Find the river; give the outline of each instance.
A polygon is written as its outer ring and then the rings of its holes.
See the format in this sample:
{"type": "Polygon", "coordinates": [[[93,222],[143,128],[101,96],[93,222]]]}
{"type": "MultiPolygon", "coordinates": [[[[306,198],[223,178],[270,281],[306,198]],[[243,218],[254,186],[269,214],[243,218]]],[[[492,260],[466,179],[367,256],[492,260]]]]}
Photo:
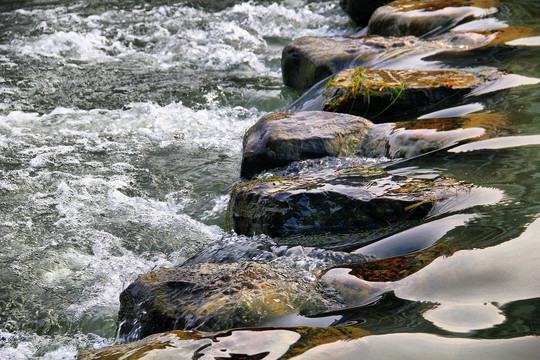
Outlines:
{"type": "MultiPolygon", "coordinates": [[[[228,244],[232,248],[275,247],[267,236],[240,237],[227,230],[225,218],[231,187],[238,178],[243,132],[267,113],[290,106],[301,94],[282,86],[280,62],[282,48],[299,36],[346,35],[356,30],[336,1],[285,0],[281,1],[215,1],[34,0],[14,11],[0,4],[0,126],[0,359],[72,359],[81,350],[114,344],[120,292],[141,273],[180,265],[212,244],[228,244]]],[[[437,351],[452,359],[472,354],[492,358],[527,357],[540,349],[540,207],[540,85],[531,85],[471,100],[467,108],[506,115],[508,121],[493,138],[414,159],[397,167],[433,171],[489,190],[484,198],[457,214],[431,221],[416,233],[410,229],[357,252],[385,258],[443,243],[452,249],[413,275],[393,283],[388,306],[368,312],[353,309],[345,315],[373,334],[348,345],[349,353],[363,351],[367,357],[388,358],[393,351],[413,359],[421,348],[427,358],[442,358],[437,351]]],[[[477,68],[484,65],[534,78],[540,76],[538,38],[530,38],[530,44],[508,51],[487,51],[461,61],[430,63],[433,68],[477,68]]],[[[540,4],[535,0],[502,0],[494,23],[527,26],[540,33],[540,4]]],[[[329,259],[291,245],[290,251],[273,251],[273,264],[312,270],[334,265],[329,259]]],[[[314,348],[305,358],[341,358],[337,343],[314,348]]],[[[391,65],[400,68],[399,57],[391,65]]],[[[411,63],[408,56],[400,67],[411,63]]]]}

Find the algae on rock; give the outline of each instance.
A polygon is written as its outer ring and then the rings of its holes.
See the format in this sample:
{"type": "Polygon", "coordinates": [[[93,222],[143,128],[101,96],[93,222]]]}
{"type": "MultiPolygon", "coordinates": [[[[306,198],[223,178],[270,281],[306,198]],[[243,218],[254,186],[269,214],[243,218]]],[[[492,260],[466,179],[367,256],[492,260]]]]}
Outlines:
{"type": "Polygon", "coordinates": [[[165,331],[180,329],[194,329],[208,331],[218,331],[243,326],[254,326],[277,316],[298,312],[314,313],[342,306],[340,300],[332,290],[323,287],[309,279],[306,274],[283,269],[275,269],[265,264],[250,262],[227,264],[194,264],[187,267],[164,269],[140,276],[121,293],[120,300],[121,304],[118,319],[120,326],[119,335],[134,339],[165,331]]]}
{"type": "Polygon", "coordinates": [[[468,187],[453,180],[444,178],[429,179],[418,179],[390,174],[382,170],[360,168],[338,174],[330,178],[289,177],[277,182],[251,182],[237,186],[231,194],[230,211],[236,233],[245,235],[262,234],[273,236],[330,232],[356,232],[363,229],[370,230],[407,220],[422,219],[429,213],[435,202],[454,197],[462,191],[466,191],[468,187]]]}
{"type": "Polygon", "coordinates": [[[363,116],[375,122],[386,118],[425,112],[426,108],[445,100],[449,102],[458,100],[458,96],[465,96],[480,85],[500,76],[500,74],[493,71],[489,74],[484,74],[452,70],[432,70],[428,71],[410,70],[372,70],[359,68],[345,70],[339,73],[331,80],[327,84],[323,94],[323,110],[363,116]]]}

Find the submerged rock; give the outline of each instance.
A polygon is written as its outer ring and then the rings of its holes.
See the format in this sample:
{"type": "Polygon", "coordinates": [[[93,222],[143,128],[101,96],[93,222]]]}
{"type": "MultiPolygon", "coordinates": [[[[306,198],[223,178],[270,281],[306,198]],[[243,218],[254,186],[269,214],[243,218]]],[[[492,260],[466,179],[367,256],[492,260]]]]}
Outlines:
{"type": "Polygon", "coordinates": [[[398,0],[378,8],[373,14],[369,21],[368,28],[368,34],[375,34],[385,36],[405,36],[409,35],[420,36],[426,36],[439,34],[449,30],[459,24],[476,18],[480,18],[488,16],[497,12],[495,5],[498,4],[496,0],[398,0]]]}
{"type": "Polygon", "coordinates": [[[342,341],[349,341],[369,335],[369,332],[355,327],[343,326],[336,328],[314,328],[308,327],[240,329],[217,333],[209,333],[197,331],[173,331],[149,336],[142,340],[133,343],[108,347],[102,349],[86,351],[78,355],[78,360],[117,360],[129,358],[133,360],[142,359],[185,359],[196,359],[203,358],[222,359],[226,358],[237,359],[260,359],[264,358],[281,359],[289,359],[302,354],[316,346],[342,341]]]}
{"type": "Polygon", "coordinates": [[[402,115],[425,112],[428,107],[444,100],[457,101],[456,96],[465,96],[480,85],[499,77],[499,73],[482,74],[463,71],[445,70],[420,71],[416,70],[372,70],[360,68],[345,70],[336,75],[334,79],[328,82],[323,94],[323,110],[328,111],[364,116],[373,121],[387,118],[402,115]]]}
{"type": "Polygon", "coordinates": [[[243,142],[243,156],[241,170],[241,177],[250,177],[263,170],[284,166],[294,161],[319,157],[355,154],[366,135],[368,128],[373,125],[370,121],[356,116],[316,111],[317,112],[303,112],[273,113],[262,118],[246,132],[243,142]]]}
{"type": "Polygon", "coordinates": [[[393,175],[378,169],[361,167],[350,169],[325,179],[318,178],[276,177],[255,180],[236,186],[231,193],[230,214],[234,223],[234,230],[239,234],[251,235],[256,234],[266,234],[270,236],[279,236],[323,232],[355,232],[362,229],[368,230],[391,225],[398,222],[424,218],[431,210],[435,202],[457,196],[466,186],[450,179],[440,177],[432,180],[411,178],[404,176],[393,175]]]}
{"type": "Polygon", "coordinates": [[[393,0],[340,0],[339,4],[345,12],[347,12],[353,21],[359,25],[363,26],[367,24],[374,11],[379,7],[385,5],[393,0]]]}
{"type": "Polygon", "coordinates": [[[160,270],[140,276],[121,293],[120,300],[121,304],[118,319],[120,326],[120,335],[130,338],[138,338],[165,331],[180,329],[195,329],[209,331],[216,331],[243,326],[253,326],[271,318],[296,312],[315,312],[340,306],[340,301],[331,290],[322,287],[308,278],[302,273],[272,268],[268,265],[250,262],[227,264],[195,264],[185,267],[160,270]]]}
{"type": "Polygon", "coordinates": [[[407,158],[447,147],[461,141],[479,138],[492,133],[507,122],[506,118],[499,114],[475,114],[452,118],[425,119],[407,122],[380,124],[376,125],[361,117],[337,113],[312,111],[304,112],[273,113],[262,118],[251,128],[246,133],[244,137],[243,156],[240,175],[248,178],[263,171],[287,165],[294,161],[331,156],[354,156],[400,158],[407,158]]]}
{"type": "Polygon", "coordinates": [[[342,268],[351,269],[348,274],[369,282],[393,282],[401,280],[415,273],[428,265],[440,256],[450,256],[459,248],[443,243],[439,243],[428,248],[407,254],[384,259],[369,261],[364,263],[352,264],[347,264],[341,265],[335,268],[342,268]]]}

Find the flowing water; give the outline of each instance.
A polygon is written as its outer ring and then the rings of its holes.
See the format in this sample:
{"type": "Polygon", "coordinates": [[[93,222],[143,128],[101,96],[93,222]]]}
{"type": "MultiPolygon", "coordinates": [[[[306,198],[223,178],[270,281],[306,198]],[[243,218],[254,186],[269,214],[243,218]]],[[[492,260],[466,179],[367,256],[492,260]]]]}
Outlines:
{"type": "MultiPolygon", "coordinates": [[[[386,258],[441,244],[446,248],[420,271],[392,283],[370,283],[384,298],[368,307],[356,307],[329,317],[338,323],[357,324],[373,334],[345,345],[337,343],[316,347],[302,355],[306,358],[352,358],[361,350],[369,357],[386,358],[396,353],[416,359],[423,350],[426,358],[460,357],[466,348],[473,357],[507,358],[509,354],[526,358],[540,348],[540,245],[540,85],[529,85],[466,100],[464,106],[449,111],[455,115],[472,111],[506,114],[509,122],[491,139],[464,145],[393,165],[394,172],[442,174],[490,190],[440,210],[427,222],[367,246],[348,244],[346,251],[277,244],[267,236],[239,237],[227,230],[225,218],[230,189],[238,177],[241,154],[241,138],[245,130],[266,113],[291,105],[300,95],[282,85],[280,65],[282,47],[299,36],[343,35],[356,31],[335,1],[284,0],[280,1],[136,1],[119,0],[31,1],[13,11],[14,1],[0,7],[0,131],[0,359],[71,359],[81,350],[114,344],[119,293],[139,274],[192,261],[256,260],[309,271],[370,257],[386,258]]],[[[502,51],[485,51],[472,57],[426,63],[412,56],[391,56],[390,67],[475,68],[487,66],[531,78],[540,77],[538,38],[532,37],[502,51]]],[[[540,35],[540,6],[536,0],[503,0],[495,19],[481,24],[524,25],[540,35]]],[[[335,268],[330,275],[345,281],[348,275],[335,268]]],[[[331,160],[321,160],[317,166],[340,166],[331,160]]],[[[351,295],[359,305],[367,298],[359,293],[351,295]]],[[[277,325],[290,325],[299,320],[281,319],[277,325]]]]}

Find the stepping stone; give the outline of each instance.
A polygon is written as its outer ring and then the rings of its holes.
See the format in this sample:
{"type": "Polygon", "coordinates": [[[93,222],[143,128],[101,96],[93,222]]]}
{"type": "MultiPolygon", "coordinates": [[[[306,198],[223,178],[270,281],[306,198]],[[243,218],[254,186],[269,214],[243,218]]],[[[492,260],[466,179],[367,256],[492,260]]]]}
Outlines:
{"type": "Polygon", "coordinates": [[[458,56],[463,57],[476,50],[493,51],[498,51],[502,48],[509,49],[516,48],[511,46],[506,46],[507,42],[532,36],[533,30],[526,27],[507,27],[502,29],[477,31],[465,31],[453,32],[431,40],[423,40],[413,36],[399,37],[382,37],[377,35],[357,37],[344,37],[340,36],[326,37],[304,37],[294,40],[284,48],[282,55],[282,71],[284,84],[292,88],[304,90],[311,87],[320,81],[344,69],[362,66],[370,67],[388,59],[392,59],[397,56],[420,56],[425,54],[425,60],[435,60],[450,56],[458,56]]]}
{"type": "Polygon", "coordinates": [[[366,117],[372,121],[381,121],[398,116],[425,113],[429,106],[445,101],[450,104],[454,103],[481,85],[503,76],[495,71],[485,74],[451,70],[434,70],[430,71],[408,70],[371,70],[360,68],[344,70],[336,75],[334,79],[330,80],[327,84],[323,94],[323,110],[332,112],[345,113],[366,117]]]}
{"type": "Polygon", "coordinates": [[[339,157],[355,156],[377,158],[383,157],[394,158],[406,158],[441,149],[466,140],[479,139],[493,133],[508,122],[505,116],[498,114],[474,114],[452,118],[426,119],[407,122],[380,124],[376,125],[361,117],[338,113],[313,111],[303,112],[273,113],[262,118],[245,133],[241,171],[241,177],[250,178],[263,171],[285,166],[295,161],[319,158],[328,156],[339,157]]]}
{"type": "Polygon", "coordinates": [[[284,166],[294,161],[329,156],[336,156],[354,154],[359,151],[359,147],[373,123],[363,118],[351,115],[330,113],[317,111],[318,112],[303,112],[273,113],[262,118],[246,132],[243,142],[243,156],[241,170],[241,177],[250,177],[264,170],[284,166]]]}
{"type": "Polygon", "coordinates": [[[375,55],[395,49],[417,46],[422,41],[414,37],[398,38],[386,38],[378,36],[356,38],[335,36],[336,37],[304,37],[294,40],[283,49],[281,65],[284,84],[295,89],[303,90],[309,88],[318,82],[350,66],[351,62],[360,63],[364,60],[369,60],[375,55]]]}
{"type": "Polygon", "coordinates": [[[273,237],[326,232],[357,232],[361,230],[372,230],[401,222],[422,219],[430,212],[436,202],[453,198],[467,191],[469,187],[451,179],[440,177],[433,179],[419,179],[390,174],[382,170],[372,168],[356,167],[327,178],[291,177],[275,177],[260,179],[237,185],[231,193],[229,218],[233,220],[235,233],[244,235],[265,234],[273,237]]]}
{"type": "Polygon", "coordinates": [[[418,36],[432,36],[443,33],[460,24],[474,19],[486,17],[497,12],[496,4],[497,0],[422,0],[418,1],[404,0],[398,0],[378,8],[373,14],[369,21],[368,28],[368,34],[373,34],[385,36],[406,36],[411,35],[418,36]]]}
{"type": "Polygon", "coordinates": [[[274,269],[265,264],[249,262],[226,264],[214,264],[202,263],[178,268],[164,269],[140,276],[121,293],[118,321],[121,325],[119,333],[129,339],[139,338],[160,332],[181,329],[192,329],[208,331],[218,331],[237,327],[254,326],[278,316],[299,312],[314,313],[343,306],[340,299],[332,290],[321,286],[311,280],[308,275],[301,272],[282,269],[274,269]]]}

